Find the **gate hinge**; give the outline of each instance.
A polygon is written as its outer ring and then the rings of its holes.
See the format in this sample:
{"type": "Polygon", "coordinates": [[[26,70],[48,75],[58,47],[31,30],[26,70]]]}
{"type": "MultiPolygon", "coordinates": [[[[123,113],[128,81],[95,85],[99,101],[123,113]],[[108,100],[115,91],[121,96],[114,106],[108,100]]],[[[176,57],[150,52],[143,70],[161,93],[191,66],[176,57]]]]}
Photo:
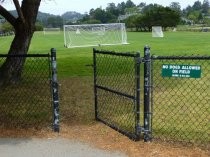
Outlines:
{"type": "Polygon", "coordinates": [[[144,127],[139,125],[138,125],[136,129],[137,129],[138,134],[140,134],[144,132],[144,127]]]}
{"type": "Polygon", "coordinates": [[[142,133],[147,134],[151,134],[151,131],[144,128],[144,126],[142,126],[138,125],[137,128],[136,128],[138,133],[141,134],[142,133]]]}
{"type": "Polygon", "coordinates": [[[141,61],[143,61],[141,57],[137,57],[136,60],[136,64],[139,64],[143,62],[141,61]]]}
{"type": "Polygon", "coordinates": [[[151,62],[151,59],[149,59],[141,58],[141,62],[145,63],[146,62],[151,62]]]}

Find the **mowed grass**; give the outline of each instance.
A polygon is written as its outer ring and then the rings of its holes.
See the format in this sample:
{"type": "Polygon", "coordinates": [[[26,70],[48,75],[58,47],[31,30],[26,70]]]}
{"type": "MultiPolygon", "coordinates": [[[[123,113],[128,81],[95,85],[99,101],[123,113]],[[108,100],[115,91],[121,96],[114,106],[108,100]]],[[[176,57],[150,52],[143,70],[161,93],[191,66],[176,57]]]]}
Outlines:
{"type": "MultiPolygon", "coordinates": [[[[140,52],[143,56],[143,49],[145,45],[149,45],[151,48],[151,53],[155,55],[198,55],[210,55],[210,33],[206,32],[164,32],[164,38],[152,38],[151,33],[133,32],[127,32],[128,38],[128,42],[131,44],[125,45],[108,46],[94,47],[98,49],[117,51],[120,52],[140,52]]],[[[49,53],[51,48],[56,48],[57,52],[58,68],[59,77],[82,76],[92,76],[92,69],[90,65],[92,64],[92,56],[93,47],[73,48],[64,48],[64,40],[63,33],[58,34],[54,34],[44,35],[43,32],[36,32],[33,37],[30,48],[29,53],[49,53]]],[[[11,42],[13,37],[0,37],[0,46],[1,48],[0,53],[7,53],[11,42]]]]}
{"type": "MultiPolygon", "coordinates": [[[[91,65],[93,64],[93,47],[73,48],[68,49],[64,47],[64,41],[62,33],[58,34],[54,34],[44,35],[43,32],[36,32],[32,40],[29,52],[30,53],[38,54],[49,53],[51,48],[56,48],[57,52],[58,71],[59,83],[61,83],[60,91],[61,95],[61,102],[62,106],[61,109],[62,121],[66,123],[73,123],[74,121],[84,123],[84,121],[92,121],[94,118],[93,95],[92,90],[93,82],[91,77],[93,76],[93,69],[91,65]],[[82,76],[87,76],[87,80],[85,77],[82,76]]],[[[143,57],[143,49],[145,45],[149,45],[151,48],[151,53],[157,55],[181,55],[179,56],[188,55],[210,55],[210,33],[206,32],[205,33],[197,32],[164,32],[164,38],[152,38],[151,33],[133,32],[127,32],[129,45],[108,46],[94,47],[99,49],[115,51],[120,52],[140,52],[143,57]]],[[[13,37],[0,37],[0,46],[1,48],[0,53],[7,53],[8,50],[13,37]]],[[[157,127],[153,129],[156,129],[160,134],[165,133],[157,127]]],[[[172,124],[168,130],[173,132],[174,128],[172,124]]],[[[126,122],[125,127],[133,126],[132,123],[128,125],[129,122],[126,122]]],[[[191,130],[187,129],[191,132],[195,132],[200,131],[197,129],[191,130]]],[[[162,109],[159,113],[160,115],[166,112],[162,109]]],[[[117,119],[121,119],[122,115],[118,114],[119,117],[114,117],[117,119]]],[[[184,126],[184,123],[180,122],[180,125],[184,126]]],[[[193,139],[193,133],[192,136],[187,136],[192,139],[193,139]]],[[[128,117],[134,116],[131,112],[132,115],[128,115],[128,117]]],[[[198,113],[202,113],[199,110],[198,113]]],[[[204,138],[203,141],[207,141],[204,138]]],[[[125,124],[121,124],[122,126],[125,124]]],[[[206,136],[202,136],[205,138],[206,136]]]]}

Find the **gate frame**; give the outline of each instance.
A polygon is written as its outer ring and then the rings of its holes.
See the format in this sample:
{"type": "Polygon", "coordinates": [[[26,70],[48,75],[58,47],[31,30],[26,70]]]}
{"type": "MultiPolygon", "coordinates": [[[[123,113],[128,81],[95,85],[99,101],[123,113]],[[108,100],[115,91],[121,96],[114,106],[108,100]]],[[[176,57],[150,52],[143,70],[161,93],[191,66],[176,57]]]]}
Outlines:
{"type": "Polygon", "coordinates": [[[140,125],[140,66],[141,62],[140,53],[138,52],[134,53],[136,54],[128,53],[118,53],[110,51],[100,51],[93,48],[93,56],[94,80],[94,92],[95,110],[95,118],[96,120],[101,122],[119,132],[123,134],[136,141],[138,141],[140,138],[140,133],[142,129],[142,128],[140,125]],[[117,56],[123,56],[132,57],[136,60],[134,62],[135,74],[134,72],[135,78],[135,86],[136,92],[135,90],[136,95],[133,96],[126,94],[110,89],[106,87],[98,86],[97,83],[97,64],[96,55],[97,53],[102,54],[112,55],[117,56]],[[133,100],[134,102],[135,110],[133,114],[135,114],[135,133],[130,133],[123,130],[114,125],[110,124],[107,122],[103,120],[98,117],[98,95],[97,89],[101,89],[107,91],[123,96],[133,100]]]}

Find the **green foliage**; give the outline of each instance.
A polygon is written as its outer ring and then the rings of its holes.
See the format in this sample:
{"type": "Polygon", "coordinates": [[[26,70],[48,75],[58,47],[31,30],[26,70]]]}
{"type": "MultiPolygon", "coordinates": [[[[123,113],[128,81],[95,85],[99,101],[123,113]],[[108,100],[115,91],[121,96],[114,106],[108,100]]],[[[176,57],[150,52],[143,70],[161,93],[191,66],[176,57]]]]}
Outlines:
{"type": "Polygon", "coordinates": [[[136,6],[131,0],[127,0],[126,3],[126,8],[131,8],[136,6]]]}
{"type": "Polygon", "coordinates": [[[43,26],[40,22],[36,22],[35,27],[35,31],[43,31],[43,26]]]}
{"type": "MultiPolygon", "coordinates": [[[[145,31],[151,31],[153,25],[154,26],[161,26],[165,29],[168,27],[174,27],[178,24],[180,20],[180,13],[168,7],[165,7],[161,6],[154,4],[156,5],[150,5],[145,8],[144,7],[144,11],[142,15],[139,14],[138,16],[133,16],[128,19],[130,21],[127,21],[131,26],[134,25],[136,26],[136,30],[145,31]]],[[[129,26],[128,24],[127,26],[129,26]]]]}
{"type": "Polygon", "coordinates": [[[82,18],[83,18],[84,15],[80,13],[73,11],[67,11],[69,12],[64,12],[66,13],[62,14],[61,18],[62,17],[64,21],[69,22],[74,22],[82,18]]]}
{"type": "Polygon", "coordinates": [[[194,2],[193,7],[192,5],[193,10],[201,10],[202,8],[202,3],[201,2],[197,0],[197,1],[194,2]]]}
{"type": "Polygon", "coordinates": [[[181,6],[179,2],[172,2],[169,7],[177,12],[181,14],[181,6]]]}
{"type": "Polygon", "coordinates": [[[100,24],[102,22],[100,20],[92,19],[85,21],[85,23],[90,24],[100,24]]]}
{"type": "Polygon", "coordinates": [[[209,2],[208,0],[203,0],[203,3],[199,2],[201,1],[195,1],[193,5],[194,6],[189,6],[185,9],[183,9],[182,13],[185,18],[190,20],[192,21],[191,24],[203,24],[207,25],[209,23],[207,22],[206,24],[206,20],[204,20],[207,16],[208,18],[210,14],[209,11],[210,7],[209,2]]]}
{"type": "Polygon", "coordinates": [[[119,3],[116,7],[115,3],[109,3],[106,9],[99,8],[93,9],[90,10],[89,15],[84,16],[82,20],[79,22],[84,23],[90,23],[94,20],[100,21],[100,23],[102,23],[117,22],[118,18],[119,15],[124,14],[126,18],[124,22],[125,22],[127,27],[133,29],[134,27],[136,31],[151,31],[152,26],[156,25],[160,25],[164,27],[165,29],[168,27],[173,27],[177,25],[179,23],[181,14],[180,11],[180,7],[179,3],[173,3],[171,7],[171,8],[155,4],[146,5],[145,3],[140,3],[137,7],[131,0],[127,0],[127,2],[125,3],[119,3]]]}
{"type": "Polygon", "coordinates": [[[120,15],[120,11],[119,10],[115,5],[115,3],[109,3],[106,9],[106,11],[117,17],[120,15]]]}
{"type": "Polygon", "coordinates": [[[131,16],[126,19],[125,18],[125,23],[127,27],[127,28],[131,28],[132,31],[132,27],[133,29],[134,27],[137,32],[139,27],[138,26],[138,21],[137,20],[142,16],[140,15],[134,15],[132,16],[131,16]]]}
{"type": "Polygon", "coordinates": [[[40,12],[38,12],[37,21],[39,21],[43,26],[44,27],[53,27],[51,26],[55,25],[55,27],[59,27],[63,25],[64,22],[66,24],[74,22],[82,18],[84,15],[77,12],[67,11],[69,12],[66,12],[60,16],[46,13],[40,12]]]}
{"type": "Polygon", "coordinates": [[[61,28],[63,25],[63,20],[60,16],[56,16],[54,17],[53,15],[51,18],[50,16],[47,20],[47,27],[51,27],[56,28],[57,27],[61,28]]]}
{"type": "Polygon", "coordinates": [[[198,21],[199,13],[199,11],[192,11],[194,12],[190,12],[188,16],[188,19],[194,21],[194,23],[198,23],[199,19],[198,21]]]}
{"type": "Polygon", "coordinates": [[[202,13],[207,14],[209,10],[210,5],[208,0],[204,0],[202,6],[202,13]]]}
{"type": "Polygon", "coordinates": [[[108,3],[108,6],[104,9],[100,8],[92,9],[89,11],[89,15],[85,15],[82,20],[79,21],[82,23],[87,23],[91,20],[97,20],[101,22],[99,23],[106,23],[117,22],[118,18],[119,15],[123,15],[127,13],[128,14],[133,13],[137,11],[138,11],[138,7],[130,0],[127,0],[125,4],[125,2],[118,3],[116,6],[115,3],[108,3]]]}
{"type": "Polygon", "coordinates": [[[203,22],[206,26],[210,26],[210,19],[209,18],[205,18],[204,16],[203,22]]]}
{"type": "Polygon", "coordinates": [[[14,31],[14,29],[12,25],[10,23],[6,22],[4,23],[3,23],[1,27],[2,31],[7,32],[14,31]]]}

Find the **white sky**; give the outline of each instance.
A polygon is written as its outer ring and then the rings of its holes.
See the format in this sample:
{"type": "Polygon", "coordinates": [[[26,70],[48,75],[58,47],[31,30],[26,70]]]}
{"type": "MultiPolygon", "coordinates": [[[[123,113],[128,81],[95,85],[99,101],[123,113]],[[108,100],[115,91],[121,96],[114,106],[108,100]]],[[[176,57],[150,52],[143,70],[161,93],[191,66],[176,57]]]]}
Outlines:
{"type": "MultiPolygon", "coordinates": [[[[128,0],[42,0],[39,10],[39,11],[53,14],[58,15],[60,15],[67,11],[76,11],[81,13],[90,12],[88,11],[92,8],[96,9],[94,8],[102,7],[103,9],[106,8],[107,4],[112,2],[116,4],[123,2],[124,1],[125,2],[128,0]]],[[[138,4],[142,2],[146,2],[147,5],[152,3],[156,3],[165,6],[169,6],[171,2],[179,2],[182,8],[186,8],[189,4],[190,5],[192,6],[196,0],[131,0],[136,4],[138,4]]],[[[14,4],[13,6],[12,0],[6,0],[3,4],[4,7],[9,10],[14,9],[14,4]]],[[[199,0],[202,2],[203,2],[203,0],[199,0]]]]}

